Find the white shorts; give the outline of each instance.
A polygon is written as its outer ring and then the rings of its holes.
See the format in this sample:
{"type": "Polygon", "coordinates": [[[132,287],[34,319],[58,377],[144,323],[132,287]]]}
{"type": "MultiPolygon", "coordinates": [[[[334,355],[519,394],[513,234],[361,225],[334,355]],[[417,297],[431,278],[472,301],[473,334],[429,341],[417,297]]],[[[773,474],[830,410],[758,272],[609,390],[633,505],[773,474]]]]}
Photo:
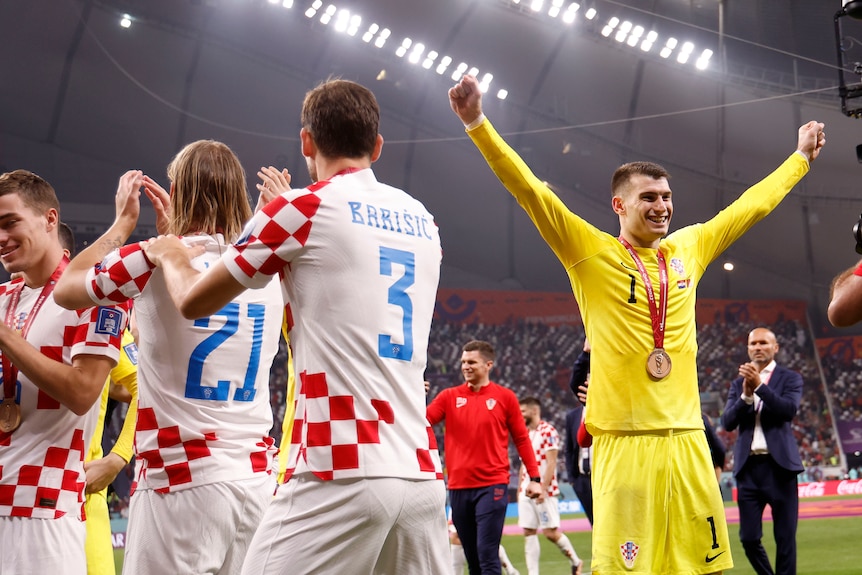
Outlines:
{"type": "Polygon", "coordinates": [[[548,529],[554,529],[560,527],[559,502],[557,497],[546,497],[542,503],[538,503],[535,499],[531,499],[523,496],[519,496],[518,503],[518,524],[520,528],[527,529],[541,530],[548,529]]]}
{"type": "Polygon", "coordinates": [[[67,515],[57,519],[39,519],[15,517],[0,517],[0,571],[0,575],[86,575],[87,571],[86,558],[84,550],[86,534],[85,523],[76,518],[67,515]]]}
{"type": "Polygon", "coordinates": [[[308,473],[292,476],[286,484],[281,485],[252,542],[242,572],[246,575],[341,573],[435,575],[452,572],[445,512],[445,489],[442,480],[410,480],[398,478],[364,478],[323,481],[308,473]]]}
{"type": "Polygon", "coordinates": [[[151,490],[139,490],[131,497],[124,563],[124,573],[159,575],[187,573],[206,573],[232,575],[239,572],[249,544],[272,497],[275,486],[275,475],[262,475],[246,480],[218,482],[164,494],[151,490]]]}

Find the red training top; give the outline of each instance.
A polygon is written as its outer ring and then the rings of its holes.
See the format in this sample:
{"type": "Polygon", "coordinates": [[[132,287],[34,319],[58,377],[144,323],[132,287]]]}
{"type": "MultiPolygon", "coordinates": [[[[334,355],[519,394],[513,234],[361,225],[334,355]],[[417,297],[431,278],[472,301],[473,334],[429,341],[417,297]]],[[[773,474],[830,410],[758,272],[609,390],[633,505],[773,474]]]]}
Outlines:
{"type": "Polygon", "coordinates": [[[439,393],[427,408],[426,413],[429,423],[433,425],[445,419],[444,446],[449,489],[463,489],[483,487],[498,484],[509,484],[508,438],[510,434],[530,477],[539,477],[539,470],[517,397],[511,390],[491,382],[474,393],[466,383],[446,389],[439,393]]]}

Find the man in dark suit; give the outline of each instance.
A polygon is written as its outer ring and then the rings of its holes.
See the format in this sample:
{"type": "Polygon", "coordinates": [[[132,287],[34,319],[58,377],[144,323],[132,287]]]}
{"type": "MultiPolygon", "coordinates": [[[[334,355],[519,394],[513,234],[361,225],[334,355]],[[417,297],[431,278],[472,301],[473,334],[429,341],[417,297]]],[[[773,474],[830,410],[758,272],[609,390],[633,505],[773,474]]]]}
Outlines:
{"type": "Polygon", "coordinates": [[[799,408],[803,386],[802,375],[775,364],[774,357],[779,348],[774,332],[760,326],[749,333],[748,352],[751,362],[741,365],[738,378],[732,382],[722,420],[723,425],[729,432],[739,427],[739,435],[734,447],[734,474],[737,482],[740,523],[740,539],[750,563],[758,574],[796,575],[796,535],[798,516],[797,474],[803,470],[797,444],[791,429],[791,421],[799,408]],[[761,543],[762,531],[762,516],[766,503],[771,506],[776,547],[776,570],[772,570],[768,557],[761,543]]]}
{"type": "Polygon", "coordinates": [[[566,413],[565,460],[569,479],[591,525],[593,521],[593,500],[590,473],[591,451],[589,447],[580,447],[577,440],[577,433],[583,417],[586,401],[586,394],[587,380],[590,368],[590,346],[585,339],[584,350],[574,363],[570,384],[573,394],[579,399],[575,407],[566,413]]]}

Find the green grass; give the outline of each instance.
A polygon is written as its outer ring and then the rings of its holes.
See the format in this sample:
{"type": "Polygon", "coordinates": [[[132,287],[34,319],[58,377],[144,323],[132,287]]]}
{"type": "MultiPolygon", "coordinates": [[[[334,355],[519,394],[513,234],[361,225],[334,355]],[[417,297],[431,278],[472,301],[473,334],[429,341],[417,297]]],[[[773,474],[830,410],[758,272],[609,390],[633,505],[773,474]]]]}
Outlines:
{"type": "MultiPolygon", "coordinates": [[[[862,528],[862,517],[811,519],[800,521],[797,535],[798,553],[798,575],[856,575],[860,574],[859,559],[856,552],[862,528]]],[[[569,561],[545,537],[540,537],[541,545],[541,556],[540,567],[542,575],[570,575],[569,561]]],[[[745,556],[738,537],[738,524],[728,525],[735,568],[725,572],[735,575],[753,575],[754,573],[745,556]]],[[[527,575],[523,547],[523,537],[519,535],[503,536],[503,544],[510,558],[523,575],[527,575]]],[[[567,535],[578,553],[585,562],[584,573],[590,573],[591,532],[571,532],[567,535]]],[[[764,522],[764,545],[772,561],[774,561],[775,551],[772,535],[772,522],[764,522]]],[[[123,549],[114,551],[117,573],[121,573],[123,561],[123,549]]],[[[510,519],[509,524],[517,521],[510,519]]]]}
{"type": "MultiPolygon", "coordinates": [[[[856,550],[862,529],[862,517],[811,519],[800,521],[797,535],[798,555],[798,574],[803,575],[856,575],[860,574],[859,559],[856,550]]],[[[542,575],[570,575],[569,561],[559,552],[557,547],[542,537],[540,569],[542,575]]],[[[754,571],[748,562],[738,538],[738,524],[729,524],[728,528],[735,567],[725,573],[736,575],[753,575],[754,571]]],[[[522,535],[503,536],[503,544],[511,560],[522,575],[526,575],[522,535]]],[[[591,532],[572,532],[567,534],[574,547],[585,563],[584,573],[590,573],[591,532]]],[[[763,543],[774,564],[775,549],[772,537],[772,522],[765,522],[763,543]]]]}

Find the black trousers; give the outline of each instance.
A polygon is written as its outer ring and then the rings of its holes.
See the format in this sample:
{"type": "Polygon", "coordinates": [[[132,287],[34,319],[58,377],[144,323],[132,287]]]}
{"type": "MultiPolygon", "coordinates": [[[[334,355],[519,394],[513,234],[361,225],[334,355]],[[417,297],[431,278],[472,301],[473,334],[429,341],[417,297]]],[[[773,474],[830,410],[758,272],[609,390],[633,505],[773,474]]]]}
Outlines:
{"type": "Polygon", "coordinates": [[[740,520],[740,539],[748,559],[755,571],[760,575],[795,575],[797,552],[796,541],[799,507],[797,480],[797,474],[780,466],[768,455],[751,455],[737,475],[737,495],[740,520]],[[773,520],[773,530],[776,546],[776,561],[774,572],[765,550],[761,544],[763,512],[767,504],[771,507],[773,520]]]}

